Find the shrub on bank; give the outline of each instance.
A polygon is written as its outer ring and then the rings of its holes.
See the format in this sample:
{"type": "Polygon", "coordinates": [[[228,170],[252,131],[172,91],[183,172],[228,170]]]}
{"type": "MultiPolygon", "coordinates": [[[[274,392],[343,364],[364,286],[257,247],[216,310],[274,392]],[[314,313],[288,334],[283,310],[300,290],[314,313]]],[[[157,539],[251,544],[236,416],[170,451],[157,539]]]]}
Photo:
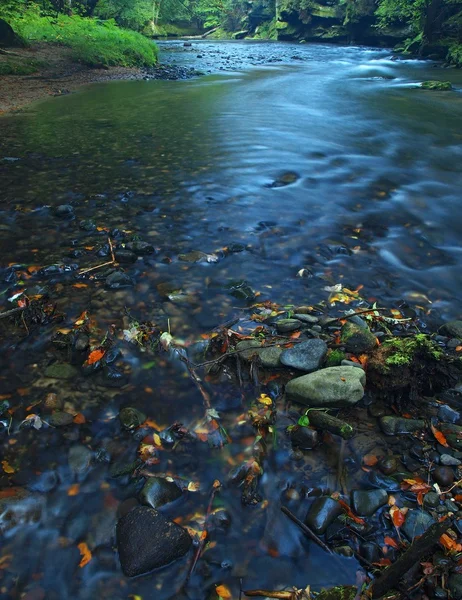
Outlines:
{"type": "Polygon", "coordinates": [[[114,21],[104,21],[76,16],[60,15],[56,17],[47,17],[41,16],[38,10],[31,9],[11,19],[10,22],[14,29],[28,42],[45,42],[58,44],[71,48],[73,59],[92,67],[125,66],[153,66],[157,61],[157,48],[153,42],[136,32],[119,28],[114,21]]]}

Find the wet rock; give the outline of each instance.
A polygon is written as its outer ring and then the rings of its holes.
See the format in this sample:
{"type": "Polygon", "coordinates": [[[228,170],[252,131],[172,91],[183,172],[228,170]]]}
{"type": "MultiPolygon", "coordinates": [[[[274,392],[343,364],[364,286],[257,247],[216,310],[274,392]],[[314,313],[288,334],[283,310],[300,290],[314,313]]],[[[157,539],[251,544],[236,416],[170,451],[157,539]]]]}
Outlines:
{"type": "Polygon", "coordinates": [[[146,421],[146,415],[140,411],[135,408],[130,407],[126,407],[121,410],[119,414],[119,418],[121,423],[124,428],[130,430],[134,429],[139,426],[146,421]]]}
{"type": "Polygon", "coordinates": [[[153,509],[146,507],[136,507],[118,521],[116,529],[117,546],[123,572],[127,576],[132,577],[146,573],[156,568],[164,566],[185,555],[192,545],[192,541],[188,533],[181,527],[168,519],[162,514],[153,509]]]}
{"type": "Polygon", "coordinates": [[[242,340],[236,344],[236,350],[239,354],[239,358],[244,360],[249,361],[255,356],[259,355],[257,349],[261,349],[261,343],[255,340],[242,340]]]}
{"type": "Polygon", "coordinates": [[[462,464],[462,461],[453,456],[449,454],[442,454],[440,457],[440,463],[445,466],[457,466],[462,464]]]}
{"type": "Polygon", "coordinates": [[[152,508],[158,508],[176,500],[182,496],[182,491],[176,483],[160,477],[150,477],[140,492],[139,499],[142,504],[149,506],[152,508]]]}
{"type": "Polygon", "coordinates": [[[134,242],[129,242],[125,245],[128,250],[134,253],[138,256],[141,256],[153,254],[156,251],[153,245],[146,242],[140,241],[132,241],[134,242]]]}
{"type": "Polygon", "coordinates": [[[58,410],[63,408],[64,403],[62,399],[57,396],[57,394],[51,393],[50,393],[45,397],[44,404],[44,408],[47,410],[58,410]]]}
{"type": "Polygon", "coordinates": [[[378,545],[372,542],[365,542],[360,545],[359,552],[362,557],[370,563],[374,563],[379,561],[382,556],[381,550],[378,545]]]}
{"type": "Polygon", "coordinates": [[[420,86],[422,89],[436,91],[451,91],[453,88],[451,83],[447,81],[443,82],[439,81],[430,80],[428,81],[422,82],[420,86]]]}
{"type": "Polygon", "coordinates": [[[453,320],[443,325],[440,329],[441,332],[451,337],[462,338],[462,320],[453,320]]]}
{"type": "Polygon", "coordinates": [[[345,359],[343,359],[340,364],[342,366],[348,366],[352,367],[359,368],[363,369],[363,367],[361,364],[361,363],[356,362],[345,359]]]}
{"type": "Polygon", "coordinates": [[[42,473],[36,474],[29,478],[28,482],[26,484],[27,489],[32,492],[48,493],[54,489],[58,484],[58,476],[56,471],[50,470],[42,473]]]}
{"type": "Polygon", "coordinates": [[[226,285],[226,289],[228,289],[230,293],[233,297],[251,302],[256,298],[255,293],[247,281],[243,280],[239,280],[237,281],[233,281],[226,285]]]}
{"type": "Polygon", "coordinates": [[[374,489],[372,490],[354,490],[352,493],[352,501],[354,512],[360,516],[372,516],[379,508],[387,503],[388,499],[388,495],[386,491],[381,489],[374,489]]]}
{"type": "Polygon", "coordinates": [[[431,515],[424,511],[419,509],[408,510],[405,521],[401,528],[401,530],[410,542],[416,537],[421,535],[435,522],[431,515]]]}
{"type": "Polygon", "coordinates": [[[75,339],[74,346],[75,350],[79,352],[83,352],[87,350],[89,348],[90,344],[90,339],[88,335],[83,332],[78,332],[75,339]]]}
{"type": "Polygon", "coordinates": [[[327,345],[323,340],[317,339],[313,339],[297,344],[296,344],[291,348],[284,350],[281,355],[280,360],[283,365],[310,373],[319,369],[328,349],[327,345]]]}
{"type": "Polygon", "coordinates": [[[293,446],[305,450],[313,449],[317,445],[319,441],[319,435],[317,431],[308,427],[307,427],[297,425],[293,427],[290,433],[291,442],[293,446]]]}
{"type": "Polygon", "coordinates": [[[203,252],[199,251],[192,251],[187,253],[178,255],[178,260],[183,262],[194,263],[200,263],[204,262],[211,263],[218,262],[218,257],[214,254],[207,254],[203,252]]]}
{"type": "Polygon", "coordinates": [[[305,314],[301,313],[302,314],[295,314],[294,313],[293,318],[305,323],[313,325],[317,324],[319,322],[319,318],[315,316],[309,314],[305,314]]]}
{"type": "Polygon", "coordinates": [[[59,218],[68,219],[73,218],[74,214],[74,210],[72,206],[70,205],[60,205],[55,208],[54,212],[55,216],[59,218]]]}
{"type": "Polygon", "coordinates": [[[448,423],[456,423],[460,420],[461,416],[459,412],[447,405],[441,405],[438,411],[438,419],[443,422],[448,423]]]}
{"type": "Polygon", "coordinates": [[[348,320],[343,326],[341,332],[341,340],[345,345],[346,350],[355,354],[365,353],[373,349],[377,346],[377,339],[367,326],[365,327],[360,326],[348,320]]]}
{"type": "Polygon", "coordinates": [[[317,498],[310,507],[306,517],[305,522],[316,534],[320,535],[324,534],[327,528],[342,512],[340,505],[337,501],[327,496],[322,496],[317,498]]]}
{"type": "Polygon", "coordinates": [[[105,281],[105,285],[110,289],[118,289],[123,288],[130,287],[134,285],[132,278],[127,274],[122,271],[115,271],[108,276],[105,281]]]}
{"type": "Polygon", "coordinates": [[[122,264],[131,264],[136,262],[138,258],[136,254],[127,249],[121,248],[120,249],[116,249],[115,254],[116,261],[122,264]]]}
{"type": "Polygon", "coordinates": [[[429,491],[424,497],[423,502],[424,507],[433,509],[440,505],[440,498],[438,493],[429,491]]]}
{"type": "Polygon", "coordinates": [[[62,379],[66,380],[68,379],[72,379],[78,375],[78,370],[70,364],[64,363],[57,363],[50,365],[46,368],[44,373],[45,377],[58,379],[62,379]]]}
{"type": "Polygon", "coordinates": [[[285,333],[294,331],[298,330],[302,326],[302,322],[296,319],[286,318],[288,319],[281,319],[275,323],[276,328],[279,333],[285,333]]]}
{"type": "Polygon", "coordinates": [[[386,475],[390,475],[394,473],[398,469],[399,463],[398,458],[388,456],[383,458],[378,462],[378,466],[382,473],[386,475]]]}
{"type": "Polygon", "coordinates": [[[291,171],[287,171],[279,175],[268,187],[275,188],[284,187],[295,183],[300,177],[296,172],[291,171]]]}
{"type": "Polygon", "coordinates": [[[448,588],[450,592],[451,598],[454,600],[462,600],[462,574],[454,573],[449,576],[448,582],[448,588]]]}
{"type": "Polygon", "coordinates": [[[71,469],[73,473],[77,475],[83,473],[88,470],[89,466],[90,466],[93,454],[86,446],[80,445],[75,445],[70,448],[68,456],[68,462],[71,469]]]}
{"type": "Polygon", "coordinates": [[[93,221],[89,220],[81,220],[79,224],[79,228],[84,231],[89,232],[95,231],[96,229],[96,225],[93,221]]]}
{"type": "Polygon", "coordinates": [[[67,426],[73,423],[74,416],[68,412],[57,411],[52,414],[47,420],[50,425],[54,427],[60,427],[67,426]]]}
{"type": "Polygon", "coordinates": [[[454,479],[454,472],[452,468],[448,466],[438,466],[433,470],[432,474],[432,478],[441,486],[445,487],[449,486],[453,483],[454,479]]]}
{"type": "Polygon", "coordinates": [[[391,477],[386,476],[376,472],[371,471],[368,476],[368,481],[373,487],[385,490],[389,492],[395,492],[400,491],[400,483],[395,479],[391,477]]]}
{"type": "Polygon", "coordinates": [[[342,407],[355,404],[363,397],[366,380],[366,376],[363,370],[350,367],[340,367],[326,368],[304,376],[293,379],[286,385],[286,394],[288,398],[306,405],[316,407],[342,407]]]}
{"type": "Polygon", "coordinates": [[[422,420],[407,419],[401,417],[387,416],[380,418],[380,426],[383,432],[387,435],[393,435],[413,433],[424,428],[426,423],[422,420]]]}
{"type": "Polygon", "coordinates": [[[283,351],[282,349],[276,346],[272,346],[274,347],[263,348],[257,352],[261,363],[264,368],[276,368],[281,367],[280,357],[283,351]]]}

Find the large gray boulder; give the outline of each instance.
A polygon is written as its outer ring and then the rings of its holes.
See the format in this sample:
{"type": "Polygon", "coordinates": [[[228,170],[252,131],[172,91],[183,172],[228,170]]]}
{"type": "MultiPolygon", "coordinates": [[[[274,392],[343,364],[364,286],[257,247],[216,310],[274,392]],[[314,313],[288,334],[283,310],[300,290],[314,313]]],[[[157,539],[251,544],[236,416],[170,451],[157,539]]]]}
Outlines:
{"type": "Polygon", "coordinates": [[[366,382],[366,374],[362,369],[346,366],[339,366],[323,369],[291,380],[286,387],[286,394],[289,399],[313,407],[339,408],[356,404],[364,395],[364,389],[366,382]]]}

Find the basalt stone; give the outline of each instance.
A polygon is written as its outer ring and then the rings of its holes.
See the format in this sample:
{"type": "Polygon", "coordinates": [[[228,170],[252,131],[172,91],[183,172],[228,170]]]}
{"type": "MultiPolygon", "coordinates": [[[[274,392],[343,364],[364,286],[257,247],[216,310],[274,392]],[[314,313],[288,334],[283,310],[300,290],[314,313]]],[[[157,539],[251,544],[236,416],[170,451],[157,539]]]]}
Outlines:
{"type": "Polygon", "coordinates": [[[423,500],[423,504],[425,508],[429,508],[433,509],[440,505],[440,497],[438,493],[434,492],[429,492],[424,496],[423,500]]]}
{"type": "Polygon", "coordinates": [[[320,535],[324,534],[327,528],[342,512],[340,503],[328,496],[322,496],[317,498],[310,507],[306,517],[305,522],[316,534],[320,535]]]}
{"type": "Polygon", "coordinates": [[[296,319],[291,319],[281,319],[275,323],[276,328],[279,333],[285,333],[295,331],[301,328],[302,322],[296,319]]]}
{"type": "Polygon", "coordinates": [[[377,337],[370,331],[368,327],[363,327],[348,320],[342,328],[341,335],[341,340],[345,345],[346,351],[358,354],[367,352],[375,348],[377,344],[377,337]]]}
{"type": "Polygon", "coordinates": [[[352,493],[352,502],[354,510],[359,516],[372,516],[379,508],[387,503],[388,499],[388,495],[386,491],[382,489],[374,489],[372,490],[354,490],[352,493]]]}
{"type": "Polygon", "coordinates": [[[420,536],[435,522],[431,515],[419,509],[408,510],[405,521],[401,528],[401,530],[408,539],[411,542],[415,537],[420,536]]]}
{"type": "Polygon", "coordinates": [[[312,407],[342,407],[356,404],[363,397],[366,378],[365,372],[361,369],[340,366],[327,368],[291,380],[286,387],[286,394],[289,399],[312,407]]]}
{"type": "Polygon", "coordinates": [[[135,241],[126,243],[126,248],[138,256],[149,255],[155,252],[154,246],[146,242],[140,241],[135,241]]]}
{"type": "Polygon", "coordinates": [[[328,349],[327,345],[323,340],[317,339],[311,339],[296,345],[283,351],[280,358],[281,363],[286,366],[310,373],[319,369],[328,349]]]}
{"type": "Polygon", "coordinates": [[[462,464],[462,461],[455,457],[448,454],[442,454],[440,457],[440,463],[445,466],[458,466],[462,464]]]}
{"type": "Polygon", "coordinates": [[[137,260],[137,255],[129,250],[121,248],[122,249],[117,249],[115,252],[115,257],[117,262],[122,263],[128,264],[135,263],[137,260]]]}
{"type": "Polygon", "coordinates": [[[450,486],[453,482],[455,478],[453,469],[449,466],[438,466],[433,470],[432,474],[432,478],[441,486],[445,487],[450,486]]]}
{"type": "Polygon", "coordinates": [[[123,572],[126,576],[131,577],[144,574],[154,569],[162,567],[184,556],[190,549],[192,541],[187,531],[154,509],[142,506],[134,508],[119,520],[116,528],[117,546],[123,572]]]}
{"type": "Polygon", "coordinates": [[[305,323],[313,325],[317,324],[319,322],[319,318],[315,316],[308,314],[302,314],[304,313],[298,314],[298,313],[293,315],[293,318],[305,323]]]}
{"type": "Polygon", "coordinates": [[[150,477],[147,481],[140,493],[139,498],[141,504],[147,505],[153,508],[158,508],[176,500],[182,496],[182,491],[176,483],[160,477],[150,477]]]}
{"type": "Polygon", "coordinates": [[[69,465],[73,473],[77,475],[82,474],[86,472],[90,466],[93,454],[87,447],[80,444],[73,446],[69,449],[68,459],[69,465]]]}
{"type": "Polygon", "coordinates": [[[115,271],[108,276],[105,281],[106,288],[115,289],[119,289],[133,286],[134,282],[130,276],[122,271],[115,271]]]}
{"type": "Polygon", "coordinates": [[[68,219],[73,218],[74,214],[74,210],[72,206],[70,205],[60,205],[55,208],[54,212],[55,216],[60,217],[58,218],[68,219]]]}
{"type": "Polygon", "coordinates": [[[137,409],[130,407],[126,407],[121,410],[119,414],[119,418],[121,423],[124,428],[130,430],[134,429],[142,424],[146,419],[146,415],[137,409]]]}
{"type": "Polygon", "coordinates": [[[378,462],[378,466],[381,471],[386,475],[390,475],[394,473],[398,469],[399,463],[398,459],[395,457],[390,457],[388,456],[383,458],[378,462]]]}
{"type": "Polygon", "coordinates": [[[371,485],[375,488],[381,489],[385,490],[389,492],[395,492],[400,491],[400,483],[396,479],[381,474],[374,471],[371,471],[368,476],[368,480],[371,485]]]}
{"type": "Polygon", "coordinates": [[[261,349],[261,343],[255,340],[243,340],[238,342],[236,346],[236,350],[239,354],[239,358],[244,360],[249,361],[255,356],[260,355],[257,349],[261,349]]]}
{"type": "Polygon", "coordinates": [[[58,411],[52,414],[47,420],[50,425],[54,427],[60,427],[67,426],[73,423],[74,417],[72,414],[66,412],[58,411]]]}
{"type": "Polygon", "coordinates": [[[413,433],[424,428],[426,423],[422,420],[408,419],[400,417],[388,416],[380,418],[380,426],[383,432],[387,435],[408,434],[413,433]]]}

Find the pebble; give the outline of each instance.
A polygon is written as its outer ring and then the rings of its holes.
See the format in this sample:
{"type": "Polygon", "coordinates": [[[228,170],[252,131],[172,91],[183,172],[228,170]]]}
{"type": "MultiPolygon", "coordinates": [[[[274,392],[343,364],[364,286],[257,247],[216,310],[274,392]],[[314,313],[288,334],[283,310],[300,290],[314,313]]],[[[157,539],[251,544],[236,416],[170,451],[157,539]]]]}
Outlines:
{"type": "Polygon", "coordinates": [[[348,321],[343,326],[341,332],[341,340],[345,345],[345,349],[349,352],[360,354],[374,349],[377,345],[377,339],[374,334],[370,331],[368,327],[364,327],[350,321],[348,321]]]}
{"type": "Polygon", "coordinates": [[[127,274],[122,271],[115,271],[108,276],[105,281],[105,285],[110,289],[117,289],[129,287],[134,285],[132,278],[127,274]]]}
{"type": "Polygon", "coordinates": [[[431,515],[420,509],[414,509],[408,511],[404,524],[402,525],[401,530],[408,539],[411,542],[415,537],[420,536],[435,522],[431,515]]]}
{"type": "Polygon", "coordinates": [[[266,368],[276,368],[281,367],[280,357],[283,351],[282,349],[276,346],[272,346],[274,347],[263,348],[258,351],[258,353],[262,366],[266,368]]]}
{"type": "Polygon", "coordinates": [[[362,516],[372,516],[379,508],[387,503],[388,499],[388,495],[386,491],[382,489],[375,489],[371,490],[354,490],[352,493],[352,500],[353,508],[357,515],[362,516]]]}
{"type": "Polygon", "coordinates": [[[399,465],[399,460],[394,457],[390,457],[388,456],[383,458],[378,462],[378,466],[382,473],[389,475],[393,474],[397,470],[399,465]]]}
{"type": "Polygon", "coordinates": [[[281,319],[275,323],[276,328],[279,333],[285,333],[295,331],[302,327],[302,322],[297,319],[281,319]]]}
{"type": "Polygon", "coordinates": [[[78,475],[83,473],[88,470],[89,466],[90,466],[93,454],[87,447],[79,444],[80,445],[75,445],[70,448],[68,456],[68,462],[70,467],[74,474],[78,475]]]}
{"type": "Polygon", "coordinates": [[[462,461],[448,454],[442,454],[440,457],[440,463],[445,466],[457,466],[462,464],[462,461]]]}
{"type": "Polygon", "coordinates": [[[306,323],[314,325],[318,323],[319,322],[319,318],[309,314],[305,314],[301,313],[299,314],[297,313],[293,315],[293,318],[298,320],[304,323],[306,323]]]}
{"type": "Polygon", "coordinates": [[[387,435],[407,434],[415,432],[425,427],[425,422],[422,420],[408,419],[400,417],[388,416],[380,417],[380,426],[383,432],[387,435]]]}
{"type": "Polygon", "coordinates": [[[449,486],[453,483],[455,478],[454,476],[454,472],[452,468],[448,466],[438,466],[433,470],[432,474],[432,478],[441,486],[445,487],[449,486]]]}
{"type": "Polygon", "coordinates": [[[178,485],[174,482],[161,477],[150,477],[145,484],[140,493],[139,498],[141,504],[147,505],[153,508],[158,508],[176,500],[182,496],[182,491],[178,485]]]}
{"type": "Polygon", "coordinates": [[[62,409],[64,405],[64,403],[62,399],[57,396],[58,395],[54,393],[50,393],[45,397],[44,404],[44,408],[48,410],[53,410],[62,409]]]}
{"type": "Polygon", "coordinates": [[[314,501],[310,507],[305,520],[305,524],[313,530],[316,534],[320,535],[324,534],[327,528],[342,512],[339,502],[328,496],[321,496],[314,501]]]}
{"type": "Polygon", "coordinates": [[[310,373],[319,369],[328,349],[327,345],[323,340],[317,339],[312,339],[295,345],[291,348],[282,351],[280,357],[280,361],[283,365],[310,373]]]}
{"type": "Polygon", "coordinates": [[[72,218],[74,215],[74,210],[72,206],[70,205],[60,205],[55,208],[54,213],[58,218],[72,218]]]}
{"type": "Polygon", "coordinates": [[[425,508],[431,508],[433,509],[437,507],[440,503],[440,497],[438,493],[429,491],[431,492],[426,493],[423,500],[423,504],[425,508]]]}
{"type": "Polygon", "coordinates": [[[459,412],[447,405],[441,405],[438,411],[438,419],[443,422],[448,423],[456,423],[460,420],[461,416],[459,412]]]}
{"type": "Polygon", "coordinates": [[[454,338],[458,338],[462,339],[462,320],[453,320],[443,325],[440,329],[443,333],[449,336],[454,338]]]}
{"type": "Polygon", "coordinates": [[[54,427],[58,427],[67,426],[73,423],[74,416],[68,412],[57,411],[50,416],[47,420],[50,425],[54,427]]]}
{"type": "Polygon", "coordinates": [[[64,363],[54,363],[46,368],[44,373],[45,377],[59,379],[72,379],[78,375],[78,370],[70,364],[64,363]]]}

